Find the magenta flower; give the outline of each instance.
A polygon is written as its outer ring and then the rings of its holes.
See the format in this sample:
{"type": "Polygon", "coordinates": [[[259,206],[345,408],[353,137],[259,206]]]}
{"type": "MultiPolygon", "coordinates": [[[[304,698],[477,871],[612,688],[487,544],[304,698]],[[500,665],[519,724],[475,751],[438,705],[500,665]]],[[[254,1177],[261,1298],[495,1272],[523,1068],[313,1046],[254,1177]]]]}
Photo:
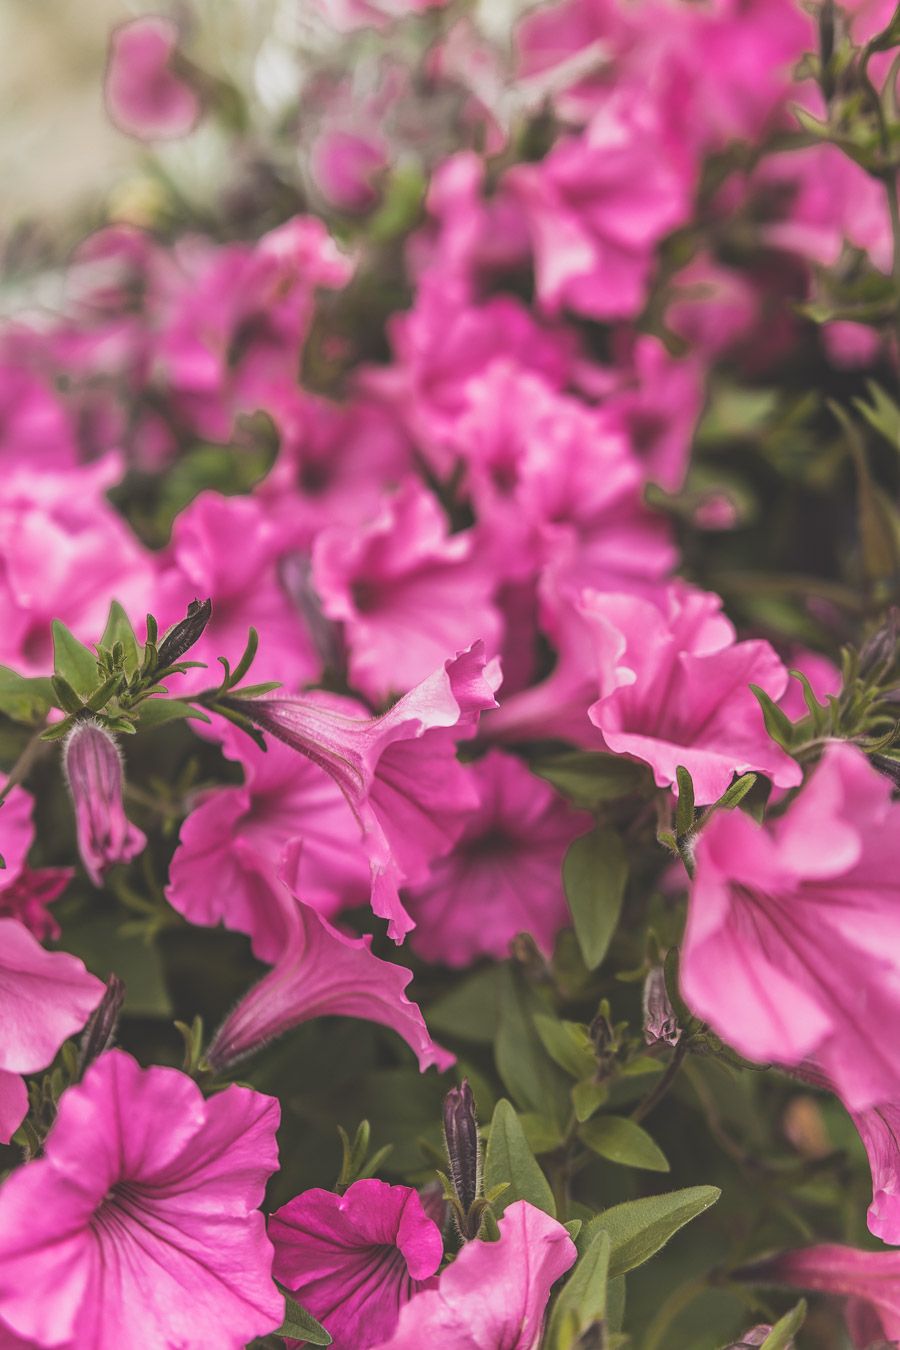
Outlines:
{"type": "Polygon", "coordinates": [[[413,946],[426,960],[451,966],[463,966],[486,954],[502,960],[508,953],[510,941],[520,932],[529,932],[546,955],[550,956],[557,932],[571,921],[561,882],[561,861],[572,839],[591,828],[591,816],[571,810],[546,783],[535,777],[521,761],[498,750],[471,765],[479,800],[452,852],[435,862],[426,881],[405,893],[415,924],[413,946]]]}
{"type": "Polygon", "coordinates": [[[210,1350],[237,1350],[280,1325],[284,1304],[271,1278],[272,1251],[258,1207],[266,1180],[278,1164],[275,1137],[280,1112],[276,1100],[234,1085],[206,1102],[194,1082],[169,1067],[142,1069],[128,1056],[115,1050],[103,1055],[63,1097],[42,1157],[14,1172],[0,1187],[0,1317],[12,1330],[44,1347],[76,1347],[80,1350],[121,1350],[124,1346],[170,1347],[202,1344],[210,1350]]]}
{"type": "Polygon", "coordinates": [[[836,1244],[824,1244],[802,1249],[781,1252],[742,1268],[737,1274],[739,1278],[757,1284],[781,1286],[846,1297],[851,1301],[848,1305],[848,1321],[864,1330],[859,1337],[854,1334],[854,1344],[866,1348],[879,1333],[892,1343],[900,1337],[900,1252],[864,1251],[836,1244]]]}
{"type": "MultiPolygon", "coordinates": [[[[46,908],[62,894],[73,874],[70,868],[30,868],[27,864],[27,856],[34,839],[32,816],[33,797],[20,786],[13,786],[4,799],[0,811],[0,849],[6,866],[0,872],[0,918],[19,919],[39,941],[58,936],[59,927],[46,908]]],[[[0,787],[5,786],[5,778],[0,774],[0,787]]]]}
{"type": "Polygon", "coordinates": [[[239,706],[259,727],[311,760],[336,781],[356,817],[370,863],[373,912],[389,920],[388,933],[399,942],[413,925],[399,899],[398,885],[422,881],[432,861],[450,850],[477,800],[468,771],[456,760],[456,740],[471,733],[481,710],[496,706],[493,691],[500,676],[494,662],[486,666],[482,642],[476,643],[424,680],[379,718],[365,719],[347,714],[346,701],[319,693],[302,698],[272,697],[240,701],[239,706]]]}
{"type": "Polygon", "coordinates": [[[68,953],[45,951],[21,922],[0,917],[0,1142],[7,1142],[25,1115],[28,1099],[20,1075],[35,1073],[49,1066],[63,1042],[82,1028],[104,994],[104,983],[87,971],[82,962],[68,953]]]}
{"type": "Polygon", "coordinates": [[[123,774],[121,754],[114,738],[94,720],[78,721],[65,741],[63,755],[64,770],[74,805],[79,852],[88,875],[95,886],[102,885],[104,873],[115,863],[128,862],[146,847],[146,836],[126,819],[123,803],[123,774]]]}
{"type": "MultiPolygon", "coordinates": [[[[404,990],[412,978],[411,971],[376,957],[370,951],[371,937],[355,938],[344,935],[310,907],[294,899],[285,888],[260,871],[260,886],[268,885],[267,907],[270,915],[270,944],[280,952],[276,965],[241,1000],[216,1033],[206,1056],[212,1066],[222,1072],[272,1039],[303,1022],[325,1015],[351,1016],[388,1026],[397,1032],[413,1050],[423,1071],[433,1063],[443,1070],[455,1059],[430,1039],[419,1006],[407,999],[404,990]]],[[[297,846],[288,852],[287,871],[295,876],[302,867],[302,852],[297,846]]]]}
{"type": "Polygon", "coordinates": [[[422,1346],[452,1346],[454,1350],[536,1350],[552,1285],[575,1262],[577,1250],[562,1224],[523,1200],[509,1205],[499,1223],[501,1239],[493,1243],[476,1240],[467,1243],[433,1288],[417,1295],[401,1312],[396,1332],[378,1350],[422,1350],[422,1346]]]}
{"type": "Polygon", "coordinates": [[[400,1310],[438,1270],[444,1252],[440,1229],[425,1213],[417,1191],[408,1187],[365,1178],[352,1184],[342,1196],[320,1189],[308,1190],[280,1208],[269,1218],[269,1235],[275,1247],[274,1274],[326,1328],[333,1338],[333,1350],[367,1350],[389,1338],[395,1329],[400,1310]]]}
{"type": "Polygon", "coordinates": [[[893,1098],[900,1073],[900,1048],[895,1037],[872,1032],[894,1024],[900,1012],[900,893],[894,845],[900,810],[891,800],[891,783],[870,766],[862,752],[845,743],[832,743],[803,792],[780,819],[763,829],[740,811],[716,813],[700,835],[681,965],[682,992],[689,1006],[742,1054],[755,1061],[796,1066],[813,1057],[851,1110],[858,1111],[893,1098]]]}
{"type": "Polygon", "coordinates": [[[365,525],[333,526],[320,531],[313,548],[313,579],[327,617],[343,623],[348,650],[351,683],[377,702],[426,678],[451,650],[458,650],[476,633],[493,654],[499,637],[500,619],[492,600],[494,578],[475,557],[472,531],[450,534],[445,515],[432,495],[409,478],[393,497],[385,498],[379,514],[365,525]]]}
{"type": "Polygon", "coordinates": [[[177,53],[178,29],[174,23],[162,16],[146,16],[121,25],[112,33],[105,89],[108,112],[120,130],[141,139],[178,138],[188,133],[199,119],[200,106],[197,94],[172,70],[172,58],[177,53]]]}

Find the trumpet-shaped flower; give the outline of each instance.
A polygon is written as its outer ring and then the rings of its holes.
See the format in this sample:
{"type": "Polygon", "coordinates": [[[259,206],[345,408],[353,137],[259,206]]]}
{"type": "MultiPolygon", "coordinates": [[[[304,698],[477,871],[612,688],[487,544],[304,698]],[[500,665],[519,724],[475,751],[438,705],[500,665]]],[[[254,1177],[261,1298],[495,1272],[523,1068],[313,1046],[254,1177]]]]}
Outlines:
{"type": "Polygon", "coordinates": [[[890,1100],[900,1077],[900,1045],[876,1029],[892,1026],[900,1014],[900,884],[897,880],[894,849],[900,806],[891,802],[891,783],[871,767],[862,752],[844,743],[831,744],[803,792],[770,828],[759,827],[741,812],[717,812],[700,835],[681,966],[682,992],[689,1006],[742,1054],[757,1061],[799,1066],[812,1057],[853,1112],[890,1100]]]}
{"type": "Polygon", "coordinates": [[[274,1274],[279,1281],[297,1295],[300,1302],[323,1324],[332,1336],[333,1350],[368,1350],[393,1333],[401,1309],[438,1270],[444,1252],[440,1229],[425,1213],[417,1191],[405,1186],[391,1186],[379,1180],[365,1179],[353,1183],[342,1196],[318,1188],[301,1194],[275,1212],[269,1219],[269,1235],[275,1247],[274,1274]]]}
{"type": "Polygon", "coordinates": [[[42,1157],[15,1171],[0,1187],[0,1319],[20,1336],[41,1346],[83,1350],[115,1350],[138,1345],[154,1350],[202,1344],[212,1350],[236,1350],[281,1324],[284,1304],[271,1278],[272,1251],[258,1207],[268,1177],[278,1164],[275,1137],[280,1112],[276,1100],[235,1085],[207,1101],[188,1077],[170,1068],[141,1068],[128,1056],[114,1049],[90,1066],[82,1082],[64,1093],[42,1157]]]}
{"type": "Polygon", "coordinates": [[[525,1201],[510,1204],[499,1222],[500,1240],[492,1243],[476,1240],[467,1243],[454,1261],[440,1276],[435,1288],[419,1293],[401,1312],[396,1332],[378,1350],[421,1350],[422,1345],[453,1346],[454,1350],[533,1350],[538,1345],[552,1285],[576,1260],[576,1249],[563,1225],[525,1201]]]}

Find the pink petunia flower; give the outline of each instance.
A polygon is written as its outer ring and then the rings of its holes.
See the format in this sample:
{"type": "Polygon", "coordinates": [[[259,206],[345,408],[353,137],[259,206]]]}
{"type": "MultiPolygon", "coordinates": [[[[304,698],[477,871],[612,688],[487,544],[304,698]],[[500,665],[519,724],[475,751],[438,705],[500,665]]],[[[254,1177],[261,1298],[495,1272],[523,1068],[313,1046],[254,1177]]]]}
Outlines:
{"type": "Polygon", "coordinates": [[[325,528],[313,545],[313,579],[327,617],[344,624],[351,682],[376,702],[427,677],[448,650],[458,649],[477,634],[493,652],[499,637],[500,617],[492,602],[493,578],[475,556],[472,531],[450,534],[446,519],[434,496],[409,478],[393,497],[385,499],[380,513],[365,526],[325,528]]]}
{"type": "Polygon", "coordinates": [[[24,1117],[28,1098],[20,1075],[35,1073],[49,1066],[63,1042],[82,1028],[104,994],[104,983],[87,971],[82,962],[68,953],[45,951],[24,925],[12,918],[0,918],[0,1142],[7,1142],[24,1117]]]}
{"type": "Polygon", "coordinates": [[[496,705],[493,692],[500,678],[495,662],[486,665],[482,643],[478,642],[431,674],[379,718],[365,719],[347,714],[346,701],[322,693],[301,698],[271,697],[239,701],[237,706],[261,728],[303,755],[332,777],[349,803],[361,832],[371,871],[373,911],[389,921],[388,934],[399,942],[413,925],[399,899],[398,886],[422,880],[434,859],[450,850],[477,800],[469,773],[456,759],[456,741],[472,732],[481,711],[496,705]]]}
{"type": "Polygon", "coordinates": [[[205,1102],[197,1085],[169,1067],[142,1069],[128,1056],[116,1050],[105,1053],[63,1097],[42,1157],[15,1171],[0,1187],[0,1319],[17,1333],[41,1346],[83,1350],[115,1350],[138,1345],[157,1350],[203,1343],[210,1350],[235,1350],[275,1329],[283,1318],[283,1302],[271,1278],[272,1251],[258,1207],[268,1177],[278,1165],[275,1138],[280,1109],[274,1099],[235,1085],[205,1102]]]}
{"type": "Polygon", "coordinates": [[[546,955],[551,955],[555,936],[570,920],[561,881],[561,863],[566,850],[575,837],[591,828],[591,816],[571,810],[546,783],[535,777],[521,761],[496,749],[471,766],[479,800],[452,852],[435,863],[426,882],[407,891],[407,902],[416,924],[411,945],[426,960],[451,966],[463,966],[486,954],[500,960],[507,956],[510,942],[519,932],[529,932],[546,955]]]}
{"type": "Polygon", "coordinates": [[[74,807],[79,853],[88,875],[95,886],[101,886],[106,872],[112,864],[128,862],[143,850],[147,843],[146,836],[125,817],[123,801],[124,781],[121,752],[113,736],[95,721],[85,720],[76,723],[64,742],[63,767],[74,807]]]}
{"type": "Polygon", "coordinates": [[[368,1350],[393,1334],[401,1308],[432,1280],[443,1258],[443,1240],[438,1226],[426,1215],[417,1191],[405,1186],[393,1186],[379,1180],[365,1179],[353,1183],[342,1196],[320,1189],[308,1190],[280,1208],[269,1218],[269,1234],[275,1248],[274,1274],[327,1329],[333,1338],[333,1350],[368,1350]]]}
{"type": "Polygon", "coordinates": [[[894,846],[900,806],[891,802],[891,783],[871,767],[862,752],[846,743],[832,743],[802,793],[773,825],[763,829],[739,811],[717,813],[700,834],[681,967],[682,992],[689,1006],[741,1053],[755,1061],[797,1066],[812,1057],[854,1113],[892,1099],[900,1073],[900,1048],[891,1036],[872,1035],[872,1027],[892,1026],[900,1012],[900,927],[894,846]]]}
{"type": "MultiPolygon", "coordinates": [[[[216,1033],[206,1057],[215,1068],[223,1071],[291,1028],[316,1017],[330,1015],[351,1016],[388,1026],[399,1034],[415,1052],[422,1072],[433,1063],[446,1069],[455,1059],[430,1039],[419,1007],[403,993],[412,978],[411,971],[375,957],[370,950],[372,937],[354,938],[343,934],[309,906],[294,898],[260,863],[259,887],[268,886],[269,944],[279,952],[275,966],[239,1002],[216,1033]]],[[[297,876],[300,846],[289,849],[287,875],[297,876]]]]}
{"type": "Polygon", "coordinates": [[[900,1252],[866,1251],[836,1244],[823,1244],[805,1248],[781,1252],[754,1262],[737,1272],[738,1278],[752,1283],[821,1292],[828,1295],[847,1297],[848,1320],[854,1344],[864,1350],[880,1334],[893,1343],[900,1338],[900,1252]]]}
{"type": "MultiPolygon", "coordinates": [[[[0,871],[0,918],[18,919],[40,941],[58,936],[60,929],[46,908],[64,892],[74,872],[69,868],[30,868],[27,864],[27,856],[33,842],[35,833],[32,821],[33,797],[18,785],[11,788],[0,807],[0,850],[6,866],[0,871]]],[[[0,774],[0,787],[5,786],[5,778],[0,774]]]]}
{"type": "Polygon", "coordinates": [[[470,1241],[441,1275],[435,1288],[419,1293],[401,1312],[396,1331],[378,1350],[420,1350],[424,1345],[453,1346],[453,1350],[536,1350],[552,1285],[576,1260],[576,1249],[563,1225],[525,1201],[510,1204],[499,1222],[499,1242],[470,1241]]]}
{"type": "Polygon", "coordinates": [[[200,105],[196,92],[172,70],[172,58],[177,53],[178,29],[173,22],[161,16],[146,16],[121,25],[112,33],[105,89],[107,106],[110,116],[119,129],[141,139],[169,139],[184,136],[193,128],[199,117],[200,105]]]}

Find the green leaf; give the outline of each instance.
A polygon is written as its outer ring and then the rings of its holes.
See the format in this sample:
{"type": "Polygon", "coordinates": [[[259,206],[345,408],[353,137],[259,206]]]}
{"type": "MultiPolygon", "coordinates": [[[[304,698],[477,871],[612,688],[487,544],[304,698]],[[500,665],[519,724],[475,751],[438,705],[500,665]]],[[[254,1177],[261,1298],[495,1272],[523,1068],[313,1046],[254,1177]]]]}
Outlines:
{"type": "Polygon", "coordinates": [[[647,773],[643,767],[621,756],[599,753],[573,751],[540,758],[532,764],[532,771],[550,783],[578,808],[592,810],[602,802],[617,799],[631,794],[647,781],[647,773]]]}
{"type": "Polygon", "coordinates": [[[524,1132],[514,1109],[508,1100],[500,1099],[495,1109],[491,1124],[484,1165],[484,1186],[487,1191],[506,1181],[509,1186],[495,1203],[495,1211],[499,1216],[509,1204],[524,1199],[552,1216],[556,1217],[556,1207],[551,1188],[528,1145],[524,1132]]]}
{"type": "Polygon", "coordinates": [[[784,749],[789,750],[793,740],[793,724],[781,708],[776,705],[768,694],[758,686],[752,683],[748,686],[756,698],[761,708],[767,732],[772,739],[784,749]]]}
{"type": "Polygon", "coordinates": [[[274,1334],[320,1346],[329,1346],[333,1339],[323,1326],[314,1319],[283,1287],[279,1285],[285,1301],[285,1314],[283,1323],[274,1334]]]}
{"type": "Polygon", "coordinates": [[[0,713],[16,722],[33,725],[41,721],[55,701],[51,680],[46,677],[26,678],[6,666],[0,666],[0,713]]]}
{"type": "Polygon", "coordinates": [[[552,1059],[566,1072],[576,1079],[582,1079],[596,1070],[596,1058],[587,1028],[578,1023],[562,1020],[548,1014],[539,1013],[534,1016],[534,1024],[543,1046],[552,1059]]]}
{"type": "Polygon", "coordinates": [[[510,1095],[520,1109],[537,1113],[558,1126],[563,1125],[569,1114],[568,1080],[547,1054],[537,1034],[533,1019],[536,1014],[546,1012],[546,1008],[533,988],[527,985],[519,973],[506,966],[500,971],[500,1016],[494,1047],[497,1070],[510,1095]]]}
{"type": "Polygon", "coordinates": [[[174,720],[193,719],[208,723],[212,720],[201,710],[188,703],[176,699],[150,698],[140,703],[135,711],[137,715],[137,730],[141,731],[156,728],[174,720]]]}
{"type": "Polygon", "coordinates": [[[604,1084],[597,1084],[592,1077],[579,1082],[572,1088],[572,1101],[576,1119],[580,1124],[589,1119],[606,1101],[609,1095],[609,1088],[604,1084]]]}
{"type": "Polygon", "coordinates": [[[563,879],[567,901],[572,914],[576,935],[586,964],[592,971],[602,962],[618,923],[628,875],[628,863],[621,837],[614,830],[598,828],[574,841],[566,854],[563,866],[563,879]]]}
{"type": "Polygon", "coordinates": [[[715,804],[715,809],[733,809],[737,807],[747,794],[755,785],[758,780],[758,775],[749,772],[742,775],[730,785],[715,804]]]}
{"type": "Polygon", "coordinates": [[[695,798],[693,783],[690,773],[685,767],[678,765],[676,769],[676,777],[678,789],[678,795],[676,811],[676,839],[682,839],[688,835],[694,826],[695,798]]]}
{"type": "Polygon", "coordinates": [[[500,988],[502,976],[500,967],[490,965],[461,982],[427,1009],[427,1025],[434,1031],[485,1045],[493,1045],[499,1022],[500,988]]]}
{"type": "Polygon", "coordinates": [[[894,449],[900,451],[900,408],[876,382],[868,381],[867,386],[871,404],[861,399],[853,399],[854,406],[869,423],[876,430],[892,445],[894,449]]]}
{"type": "Polygon", "coordinates": [[[641,1126],[626,1117],[606,1115],[589,1120],[580,1127],[578,1133],[580,1138],[590,1149],[611,1162],[652,1171],[669,1171],[669,1164],[665,1156],[651,1137],[641,1126]]]}
{"type": "Polygon", "coordinates": [[[611,1239],[607,1231],[600,1229],[594,1233],[589,1245],[578,1261],[555,1303],[543,1344],[547,1350],[574,1350],[584,1332],[598,1322],[605,1320],[611,1239]]]}
{"type": "Polygon", "coordinates": [[[107,623],[98,646],[111,650],[116,642],[121,642],[124,652],[124,671],[130,675],[139,668],[142,654],[129,618],[120,603],[114,600],[111,604],[107,623]]]}
{"type": "Polygon", "coordinates": [[[713,1205],[721,1195],[720,1189],[712,1186],[696,1186],[658,1196],[639,1199],[612,1207],[590,1222],[580,1236],[587,1242],[592,1241],[594,1232],[601,1228],[609,1233],[611,1241],[610,1267],[609,1274],[611,1280],[644,1263],[654,1255],[684,1226],[713,1205]]]}
{"type": "Polygon", "coordinates": [[[795,1307],[778,1321],[772,1328],[759,1350],[787,1350],[793,1343],[793,1339],[802,1327],[805,1321],[807,1309],[806,1301],[802,1298],[795,1307]]]}
{"type": "Polygon", "coordinates": [[[98,683],[97,659],[94,653],[77,640],[68,628],[59,620],[53,620],[52,627],[55,673],[62,678],[85,700],[92,694],[98,683]]]}

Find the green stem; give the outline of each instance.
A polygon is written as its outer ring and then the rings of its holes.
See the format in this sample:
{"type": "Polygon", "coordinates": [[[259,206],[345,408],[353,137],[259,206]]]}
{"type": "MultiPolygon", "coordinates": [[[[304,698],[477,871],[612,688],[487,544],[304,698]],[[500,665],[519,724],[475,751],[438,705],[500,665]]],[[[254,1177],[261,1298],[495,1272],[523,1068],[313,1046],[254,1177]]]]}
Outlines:
{"type": "Polygon", "coordinates": [[[689,1045],[689,1037],[683,1032],[666,1069],[655,1086],[637,1106],[631,1114],[631,1119],[637,1123],[644,1119],[658,1104],[666,1095],[680,1070],[688,1051],[689,1045]]]}

